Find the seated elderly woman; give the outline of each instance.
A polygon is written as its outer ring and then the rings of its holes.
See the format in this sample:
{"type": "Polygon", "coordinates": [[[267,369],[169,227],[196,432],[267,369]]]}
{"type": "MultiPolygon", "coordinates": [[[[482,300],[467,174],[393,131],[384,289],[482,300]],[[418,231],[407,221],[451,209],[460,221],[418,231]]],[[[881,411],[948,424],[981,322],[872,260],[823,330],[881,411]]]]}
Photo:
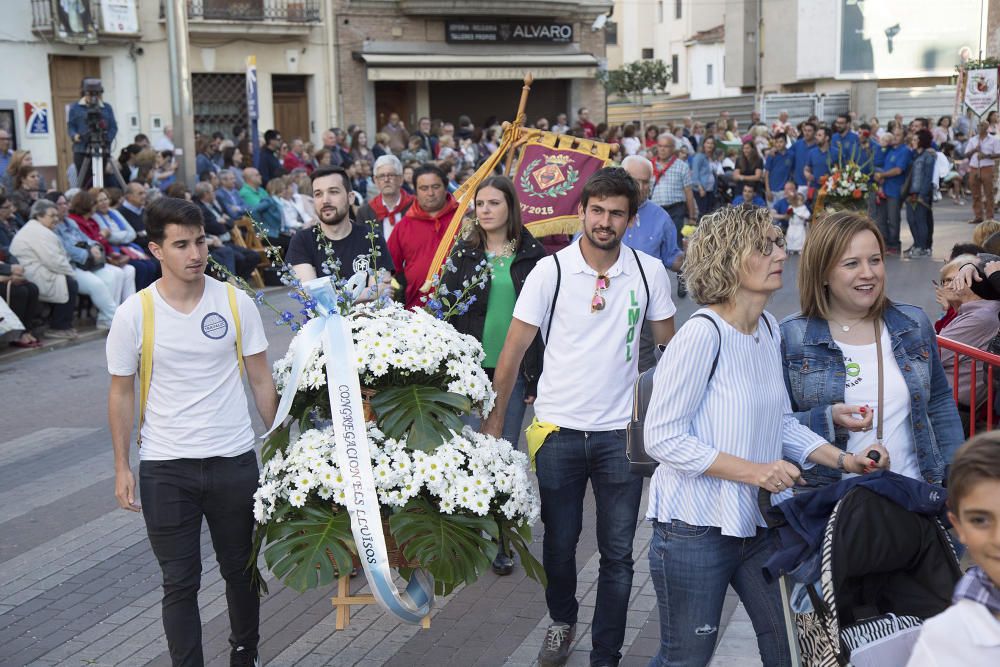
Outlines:
{"type": "MultiPolygon", "coordinates": [[[[985,349],[996,334],[1000,325],[1000,302],[981,299],[966,286],[958,290],[950,290],[957,305],[956,316],[940,331],[940,336],[980,349],[985,349]]],[[[967,360],[958,360],[957,401],[967,436],[969,429],[968,421],[970,414],[969,407],[972,403],[971,388],[972,364],[967,360]]],[[[960,268],[967,263],[976,261],[976,256],[962,254],[944,265],[941,271],[941,288],[949,290],[960,268]]],[[[953,383],[956,354],[944,348],[941,352],[941,361],[948,381],[953,383]]],[[[987,397],[985,372],[979,371],[976,375],[976,384],[975,402],[977,407],[985,403],[987,397]]]]}
{"type": "Polygon", "coordinates": [[[668,345],[654,375],[654,386],[645,422],[644,437],[647,453],[659,463],[651,481],[647,517],[655,526],[649,550],[650,570],[658,601],[662,644],[653,665],[707,665],[715,648],[717,632],[695,632],[694,628],[718,628],[728,586],[732,585],[745,606],[757,632],[758,647],[764,665],[790,665],[779,587],[764,580],[762,568],[775,549],[757,504],[758,487],[777,494],[800,484],[801,472],[791,461],[807,469],[817,463],[859,475],[891,464],[889,453],[877,443],[847,454],[795,419],[782,376],[781,338],[775,318],[764,310],[767,301],[782,285],[785,240],[765,207],[724,207],[702,218],[689,244],[685,272],[690,295],[703,307],[690,318],[668,345]],[[865,456],[874,449],[881,455],[878,464],[865,456]]]}
{"type": "Polygon", "coordinates": [[[53,230],[59,225],[61,220],[57,205],[43,198],[34,204],[30,212],[31,219],[18,231],[11,244],[11,251],[16,254],[23,268],[24,276],[38,287],[38,294],[41,301],[52,305],[49,323],[50,327],[44,337],[55,339],[75,339],[78,335],[73,326],[73,319],[77,303],[78,287],[74,269],[59,237],[53,230]]]}

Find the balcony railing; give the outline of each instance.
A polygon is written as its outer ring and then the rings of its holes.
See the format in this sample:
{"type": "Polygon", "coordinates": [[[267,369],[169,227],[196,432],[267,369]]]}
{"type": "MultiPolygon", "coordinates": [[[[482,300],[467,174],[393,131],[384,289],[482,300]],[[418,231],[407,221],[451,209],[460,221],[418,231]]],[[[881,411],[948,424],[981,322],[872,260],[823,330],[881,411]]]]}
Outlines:
{"type": "MultiPolygon", "coordinates": [[[[52,9],[54,4],[49,0],[31,0],[32,16],[32,30],[36,32],[54,32],[58,18],[53,16],[52,9]]],[[[125,37],[124,33],[106,33],[103,26],[100,0],[91,0],[90,9],[92,23],[98,35],[125,37]]]]}
{"type": "MultiPolygon", "coordinates": [[[[188,18],[210,21],[240,21],[297,22],[317,22],[321,20],[321,0],[188,0],[188,18]]],[[[161,5],[161,15],[163,10],[161,5]]]]}

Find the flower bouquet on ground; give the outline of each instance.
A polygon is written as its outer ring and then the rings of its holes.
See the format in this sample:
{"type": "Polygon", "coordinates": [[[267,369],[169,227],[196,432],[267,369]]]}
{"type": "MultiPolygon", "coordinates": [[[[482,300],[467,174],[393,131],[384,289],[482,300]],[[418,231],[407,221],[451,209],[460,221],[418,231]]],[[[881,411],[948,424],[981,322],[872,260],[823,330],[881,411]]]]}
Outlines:
{"type": "MultiPolygon", "coordinates": [[[[451,294],[435,279],[425,310],[406,310],[376,286],[389,284],[384,275],[362,271],[345,278],[330,250],[324,277],[302,284],[293,277],[288,266],[272,259],[301,308],[298,315],[281,310],[277,321],[297,330],[287,354],[274,364],[275,381],[282,398],[277,417],[262,447],[263,468],[254,502],[256,532],[252,564],[261,553],[268,568],[287,585],[298,591],[331,584],[337,576],[362,565],[375,598],[402,619],[416,623],[428,610],[434,594],[445,595],[460,584],[474,582],[490,565],[501,542],[517,552],[528,576],[544,582],[543,568],[530,552],[531,526],[539,516],[539,501],[528,475],[528,458],[505,441],[463,427],[463,416],[491,411],[496,397],[481,364],[484,354],[479,340],[456,331],[445,319],[467,309],[470,296],[486,277],[487,264],[477,278],[451,294]],[[393,569],[411,582],[405,593],[398,592],[387,573],[393,569]]],[[[377,252],[373,242],[370,266],[376,266],[377,252]]]]}
{"type": "Polygon", "coordinates": [[[863,167],[853,161],[845,163],[832,165],[829,173],[821,178],[821,187],[817,196],[816,213],[825,210],[830,212],[843,210],[862,211],[866,209],[871,183],[870,176],[863,171],[863,167]]]}

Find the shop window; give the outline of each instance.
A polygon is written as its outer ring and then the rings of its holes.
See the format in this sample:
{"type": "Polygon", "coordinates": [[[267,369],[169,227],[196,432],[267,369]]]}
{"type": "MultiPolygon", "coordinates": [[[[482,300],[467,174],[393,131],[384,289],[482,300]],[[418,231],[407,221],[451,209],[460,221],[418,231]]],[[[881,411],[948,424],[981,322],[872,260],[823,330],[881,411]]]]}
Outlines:
{"type": "Polygon", "coordinates": [[[192,93],[195,129],[203,134],[209,135],[219,130],[229,138],[235,125],[248,126],[246,95],[246,79],[244,74],[192,73],[192,93]]]}

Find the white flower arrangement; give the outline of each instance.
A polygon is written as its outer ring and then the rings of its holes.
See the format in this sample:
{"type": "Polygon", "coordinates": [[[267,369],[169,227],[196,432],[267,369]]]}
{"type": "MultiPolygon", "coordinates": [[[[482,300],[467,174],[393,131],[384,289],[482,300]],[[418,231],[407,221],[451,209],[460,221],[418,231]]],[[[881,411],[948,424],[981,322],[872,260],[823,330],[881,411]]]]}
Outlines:
{"type": "MultiPolygon", "coordinates": [[[[504,440],[477,433],[468,427],[432,452],[407,450],[405,441],[388,438],[370,422],[368,431],[375,482],[381,506],[401,508],[419,494],[427,495],[443,514],[501,515],[515,525],[532,525],[539,517],[539,502],[528,475],[528,458],[504,440]]],[[[306,430],[284,452],[279,451],[263,466],[254,500],[254,518],[260,525],[270,522],[278,508],[286,504],[299,509],[311,501],[344,506],[346,483],[337,464],[335,437],[332,428],[306,430]]]]}
{"type": "MultiPolygon", "coordinates": [[[[459,333],[453,326],[423,310],[407,310],[397,303],[355,305],[350,315],[356,355],[355,360],[363,386],[375,388],[405,384],[408,379],[442,377],[441,389],[468,397],[476,410],[485,416],[492,410],[496,396],[481,364],[484,354],[481,344],[474,337],[459,333]]],[[[318,346],[301,377],[298,391],[315,391],[326,387],[325,357],[318,346]]],[[[283,390],[289,378],[294,351],[299,340],[297,335],[285,356],[274,364],[274,375],[279,393],[283,390]]]]}

